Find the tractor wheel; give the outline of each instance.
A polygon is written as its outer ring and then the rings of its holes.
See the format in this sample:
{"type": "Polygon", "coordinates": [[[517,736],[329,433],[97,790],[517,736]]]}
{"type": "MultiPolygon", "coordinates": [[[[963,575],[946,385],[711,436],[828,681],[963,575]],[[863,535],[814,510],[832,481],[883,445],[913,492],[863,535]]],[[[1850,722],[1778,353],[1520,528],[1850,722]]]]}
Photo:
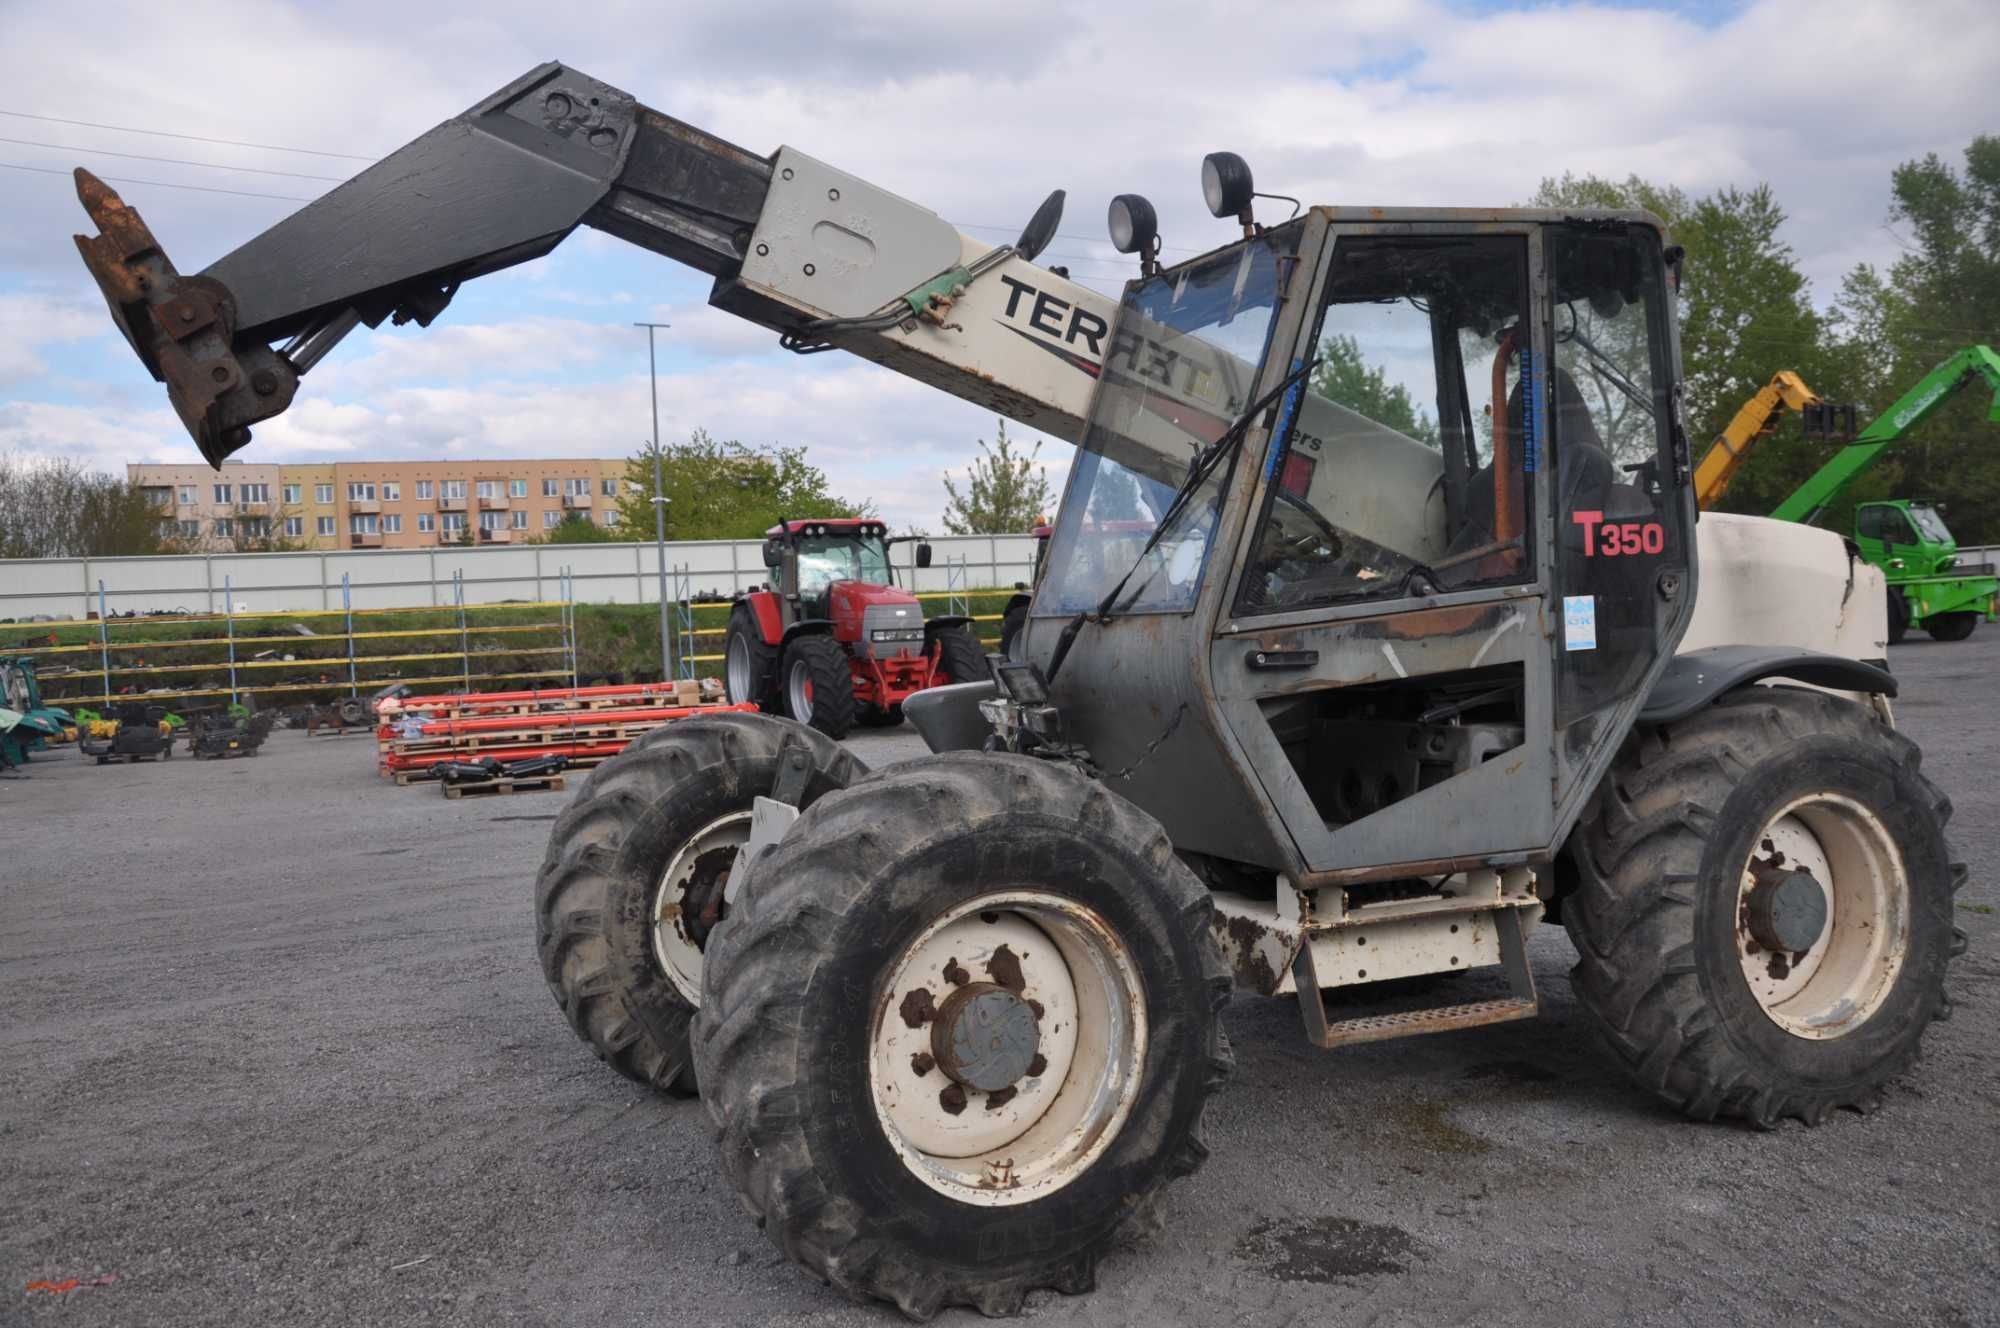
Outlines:
{"type": "Polygon", "coordinates": [[[739,603],[732,609],[728,623],[725,651],[725,694],[730,703],[755,702],[762,710],[775,710],[776,689],[774,682],[778,649],[764,641],[754,615],[746,605],[739,603]]]}
{"type": "Polygon", "coordinates": [[[783,657],[784,705],[788,716],[835,739],[843,737],[854,727],[858,707],[849,659],[841,644],[825,634],[796,637],[786,649],[783,657]]]}
{"type": "Polygon", "coordinates": [[[984,648],[970,630],[959,625],[939,630],[935,635],[939,648],[939,666],[948,684],[988,680],[991,676],[984,648]]]}
{"type": "Polygon", "coordinates": [[[1952,925],[1952,894],[1964,872],[1951,863],[1943,829],[1951,804],[1919,771],[1920,750],[1860,705],[1815,691],[1753,685],[1677,722],[1631,736],[1575,837],[1578,886],[1561,911],[1580,958],[1571,978],[1579,1000],[1597,1018],[1613,1050],[1641,1084],[1692,1117],[1740,1116],[1765,1129],[1790,1116],[1816,1126],[1837,1106],[1867,1112],[1916,1056],[1926,1025],[1950,1011],[1943,987],[1947,962],[1964,944],[1952,925]]]}
{"type": "Polygon", "coordinates": [[[688,1024],[701,992],[702,947],[722,906],[722,892],[738,846],[747,840],[754,798],[772,793],[787,738],[804,747],[812,765],[800,803],[808,803],[862,776],[866,768],[835,743],[785,720],[739,712],[685,719],[661,726],[592,772],[554,827],[535,888],[537,946],[545,977],[571,1027],[614,1069],[634,1080],[681,1094],[696,1091],[687,1048],[688,1024]]]}
{"type": "Polygon", "coordinates": [[[1965,640],[1972,635],[1979,622],[1979,613],[1962,611],[1939,614],[1927,620],[1925,624],[1926,629],[1934,639],[1944,642],[1956,642],[1965,640]]]}
{"type": "Polygon", "coordinates": [[[1907,599],[1900,590],[1890,588],[1887,593],[1888,644],[1901,643],[1907,635],[1910,624],[1910,614],[1907,599]]]}
{"type": "Polygon", "coordinates": [[[904,722],[904,714],[901,705],[894,705],[886,709],[873,705],[862,705],[859,709],[857,719],[862,727],[883,728],[898,726],[904,722]]]}
{"type": "Polygon", "coordinates": [[[999,652],[1003,657],[1011,659],[1015,643],[1026,626],[1028,613],[1026,605],[1018,605],[1008,609],[1004,615],[999,642],[999,652]]]}
{"type": "Polygon", "coordinates": [[[989,1315],[1014,1313],[1035,1288],[1085,1293],[1112,1238],[1170,1180],[1197,1171],[1208,1153],[1199,1136],[1205,1103],[1232,1065],[1218,1016],[1231,982],[1210,931],[1211,895],[1176,856],[1161,826],[1130,803],[1068,768],[1028,758],[952,752],[896,766],[816,805],[750,867],[731,916],[713,933],[694,1045],[708,1111],[717,1123],[725,1171],[773,1243],[814,1274],[858,1298],[884,1298],[919,1320],[957,1303],[989,1315]]]}

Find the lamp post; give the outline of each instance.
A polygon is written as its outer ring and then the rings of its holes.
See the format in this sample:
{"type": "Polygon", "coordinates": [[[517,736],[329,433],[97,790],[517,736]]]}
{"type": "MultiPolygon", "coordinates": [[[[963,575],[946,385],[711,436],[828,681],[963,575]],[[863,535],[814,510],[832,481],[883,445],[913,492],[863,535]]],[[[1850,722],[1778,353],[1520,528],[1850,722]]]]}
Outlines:
{"type": "Polygon", "coordinates": [[[665,323],[637,322],[634,326],[644,327],[648,332],[652,417],[652,450],[654,474],[654,493],[651,500],[655,514],[658,573],[660,634],[663,681],[672,681],[673,665],[670,642],[665,536],[665,513],[667,501],[663,494],[662,463],[659,433],[659,418],[657,394],[657,359],[655,345],[656,331],[672,326],[665,323]]]}

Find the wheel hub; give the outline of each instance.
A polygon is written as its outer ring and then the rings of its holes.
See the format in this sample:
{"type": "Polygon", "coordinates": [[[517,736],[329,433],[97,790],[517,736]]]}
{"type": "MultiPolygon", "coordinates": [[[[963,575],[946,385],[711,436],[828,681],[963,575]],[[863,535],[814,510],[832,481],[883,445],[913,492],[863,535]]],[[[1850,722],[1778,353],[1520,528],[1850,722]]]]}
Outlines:
{"type": "Polygon", "coordinates": [[[932,1050],[938,1066],[952,1079],[970,1089],[989,1093],[1007,1088],[1023,1078],[1040,1054],[1040,1030],[1033,1010],[1023,997],[995,983],[977,983],[958,988],[947,997],[932,1024],[932,1050]]]}
{"type": "Polygon", "coordinates": [[[1745,923],[1752,936],[1769,951],[1806,952],[1819,942],[1829,917],[1826,892],[1808,871],[1774,869],[1755,862],[1752,869],[1758,879],[1747,896],[1745,923]]]}

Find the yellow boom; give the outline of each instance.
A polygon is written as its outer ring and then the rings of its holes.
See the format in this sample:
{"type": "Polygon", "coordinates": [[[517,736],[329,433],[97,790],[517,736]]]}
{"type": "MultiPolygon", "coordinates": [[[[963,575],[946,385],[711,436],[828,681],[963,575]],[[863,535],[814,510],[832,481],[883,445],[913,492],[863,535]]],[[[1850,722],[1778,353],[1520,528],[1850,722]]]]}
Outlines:
{"type": "Polygon", "coordinates": [[[1754,443],[1774,431],[1776,416],[1781,406],[1803,412],[1807,407],[1821,402],[1794,371],[1781,370],[1742,406],[1697,466],[1694,479],[1695,493],[1700,509],[1707,510],[1720,500],[1754,443]]]}

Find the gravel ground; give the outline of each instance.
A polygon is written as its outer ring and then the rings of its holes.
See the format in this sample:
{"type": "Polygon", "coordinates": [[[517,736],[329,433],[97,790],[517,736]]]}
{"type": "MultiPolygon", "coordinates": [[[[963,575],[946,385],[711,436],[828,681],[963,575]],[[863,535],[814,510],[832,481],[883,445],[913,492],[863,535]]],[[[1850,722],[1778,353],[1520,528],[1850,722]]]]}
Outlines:
{"type": "MultiPolygon", "coordinates": [[[[12,842],[0,876],[0,1325],[260,1323],[884,1324],[895,1318],[828,1292],[770,1249],[721,1180],[700,1106],[647,1095],[600,1067],[558,1018],[533,959],[528,885],[563,793],[454,801],[373,779],[370,741],[282,733],[258,760],[101,768],[65,753],[0,786],[12,842]],[[54,1298],[30,1281],[116,1278],[54,1298]]],[[[2000,1162],[1997,1157],[2000,805],[1989,757],[2000,737],[2000,629],[1955,646],[1916,639],[1892,655],[1906,688],[1898,712],[1956,805],[1955,849],[1974,866],[1958,915],[1974,946],[1952,969],[1958,1017],[1929,1034],[1926,1057],[1877,1114],[1767,1133],[1682,1122],[1630,1087],[1592,1041],[1568,988],[1568,941],[1545,927],[1532,949],[1546,1013],[1535,1021],[1322,1054],[1305,1045],[1291,1004],[1239,998],[1226,1016],[1240,1071],[1210,1109],[1211,1165],[1171,1191],[1163,1229],[1108,1260],[1095,1296],[1031,1298],[1030,1318],[1076,1324],[2000,1323],[2000,1162]]],[[[871,764],[920,753],[911,735],[857,739],[871,764]]]]}

